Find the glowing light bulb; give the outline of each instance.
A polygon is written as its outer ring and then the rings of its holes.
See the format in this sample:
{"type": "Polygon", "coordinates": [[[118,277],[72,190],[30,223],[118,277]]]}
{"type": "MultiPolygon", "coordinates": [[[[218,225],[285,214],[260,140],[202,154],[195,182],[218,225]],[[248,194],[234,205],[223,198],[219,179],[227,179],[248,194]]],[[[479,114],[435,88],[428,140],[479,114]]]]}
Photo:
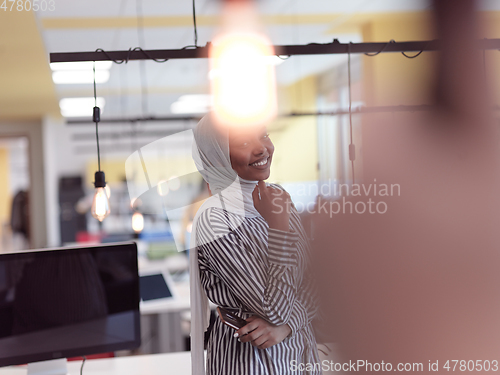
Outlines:
{"type": "Polygon", "coordinates": [[[91,212],[92,216],[102,222],[110,213],[109,203],[107,195],[105,189],[101,187],[96,188],[92,205],[91,212]]]}
{"type": "Polygon", "coordinates": [[[105,180],[104,172],[99,171],[95,173],[95,183],[94,181],[95,188],[95,192],[91,208],[91,212],[92,216],[101,222],[110,214],[110,209],[109,202],[105,187],[106,187],[105,180]]]}
{"type": "Polygon", "coordinates": [[[139,212],[135,212],[132,217],[132,229],[137,233],[142,231],[144,227],[144,219],[143,215],[139,212]]]}
{"type": "Polygon", "coordinates": [[[275,67],[266,56],[276,55],[274,49],[269,39],[263,34],[257,31],[256,17],[250,2],[238,2],[234,5],[230,2],[225,9],[225,27],[214,39],[209,53],[212,76],[210,81],[214,104],[213,109],[214,115],[219,124],[228,126],[249,125],[257,125],[269,122],[276,116],[277,108],[275,67]]]}
{"type": "Polygon", "coordinates": [[[105,188],[106,194],[109,200],[111,193],[111,191],[109,185],[106,185],[105,188]]]}

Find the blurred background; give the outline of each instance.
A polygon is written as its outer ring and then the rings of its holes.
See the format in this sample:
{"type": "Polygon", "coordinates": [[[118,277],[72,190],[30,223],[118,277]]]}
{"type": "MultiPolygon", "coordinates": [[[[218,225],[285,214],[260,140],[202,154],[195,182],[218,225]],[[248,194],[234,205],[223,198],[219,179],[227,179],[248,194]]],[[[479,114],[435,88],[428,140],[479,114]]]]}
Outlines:
{"type": "MultiPolygon", "coordinates": [[[[0,179],[0,252],[84,243],[112,242],[136,238],[145,261],[170,258],[172,269],[187,269],[185,254],[177,254],[174,236],[188,242],[192,212],[175,210],[168,214],[169,208],[178,208],[206,195],[200,175],[192,174],[178,183],[174,182],[192,162],[189,140],[171,135],[190,130],[211,107],[209,63],[207,59],[175,60],[159,63],[150,60],[96,65],[97,95],[102,112],[99,132],[102,170],[106,173],[111,213],[101,224],[90,215],[97,161],[95,125],[92,121],[93,94],[92,65],[79,66],[76,73],[63,67],[49,64],[49,53],[93,51],[99,48],[109,51],[140,47],[144,49],[178,49],[195,44],[193,22],[193,3],[189,1],[125,0],[89,1],[50,0],[37,12],[0,10],[0,179]],[[156,210],[145,202],[131,202],[125,161],[140,149],[150,172],[163,182],[163,208],[156,210]],[[134,211],[143,214],[143,225],[132,227],[134,211]],[[105,119],[124,119],[110,124],[105,119]],[[151,117],[164,119],[147,121],[151,117]]],[[[349,116],[289,116],[293,113],[312,113],[347,109],[349,105],[347,55],[284,56],[275,60],[278,89],[278,118],[269,125],[270,136],[276,148],[270,181],[282,184],[290,193],[311,235],[308,207],[315,203],[320,185],[352,184],[353,176],[348,148],[350,141],[349,116]]],[[[432,40],[436,38],[430,0],[357,0],[353,1],[297,0],[262,0],[255,2],[267,35],[275,45],[326,43],[336,39],[344,43],[432,40]]],[[[398,53],[382,53],[375,56],[356,54],[351,55],[351,81],[352,107],[415,105],[429,104],[435,77],[436,52],[425,52],[411,60],[398,53]]],[[[354,114],[352,127],[353,142],[356,146],[355,177],[358,182],[363,181],[363,128],[375,122],[405,125],[417,115],[411,112],[386,111],[378,114],[354,114]]],[[[196,0],[197,46],[204,46],[213,39],[220,18],[221,2],[213,0],[196,0]]],[[[500,38],[500,1],[477,1],[481,25],[479,38],[500,38]]],[[[492,50],[484,53],[484,68],[493,101],[497,104],[500,92],[499,52],[492,50]]]]}

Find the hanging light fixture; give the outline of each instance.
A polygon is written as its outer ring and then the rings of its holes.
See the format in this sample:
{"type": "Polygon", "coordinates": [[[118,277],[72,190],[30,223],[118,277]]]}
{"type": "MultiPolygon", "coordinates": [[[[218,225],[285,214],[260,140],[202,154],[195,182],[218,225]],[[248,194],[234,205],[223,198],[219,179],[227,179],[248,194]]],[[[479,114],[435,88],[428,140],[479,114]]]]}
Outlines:
{"type": "Polygon", "coordinates": [[[94,180],[95,191],[91,209],[92,216],[101,222],[110,214],[110,209],[108,197],[110,193],[107,193],[106,188],[105,175],[103,171],[101,171],[100,160],[100,153],[98,131],[98,124],[100,120],[100,109],[97,105],[97,103],[95,73],[95,61],[94,64],[94,98],[95,104],[93,114],[93,120],[96,125],[96,140],[97,144],[98,166],[98,170],[95,174],[95,182],[94,180]]]}
{"type": "Polygon", "coordinates": [[[275,55],[273,45],[267,36],[260,30],[257,16],[253,2],[246,0],[228,0],[224,2],[222,29],[214,38],[209,51],[210,62],[211,90],[213,97],[213,110],[216,120],[222,125],[255,125],[267,123],[276,116],[277,106],[275,69],[274,64],[270,63],[269,56],[275,55]]]}
{"type": "Polygon", "coordinates": [[[144,218],[141,212],[135,212],[132,216],[132,229],[133,229],[135,233],[137,233],[141,232],[144,228],[144,218]]]}

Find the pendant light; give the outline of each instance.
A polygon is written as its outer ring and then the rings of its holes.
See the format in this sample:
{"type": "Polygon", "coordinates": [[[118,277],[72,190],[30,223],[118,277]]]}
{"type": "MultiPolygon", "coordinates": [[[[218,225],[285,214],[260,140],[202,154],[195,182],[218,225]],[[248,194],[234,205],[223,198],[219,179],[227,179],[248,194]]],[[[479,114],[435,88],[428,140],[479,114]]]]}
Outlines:
{"type": "Polygon", "coordinates": [[[95,191],[91,209],[92,216],[101,222],[110,214],[110,209],[108,197],[106,190],[105,173],[101,171],[100,160],[100,153],[98,131],[98,124],[100,120],[100,109],[97,105],[95,71],[95,60],[94,62],[94,96],[95,104],[93,112],[93,120],[96,125],[96,140],[97,144],[98,166],[98,170],[95,174],[95,182],[94,180],[95,191]]]}
{"type": "Polygon", "coordinates": [[[144,218],[141,212],[136,211],[132,216],[132,229],[133,229],[135,233],[137,233],[141,232],[144,228],[144,218]]]}
{"type": "Polygon", "coordinates": [[[272,120],[277,114],[276,80],[274,66],[270,61],[270,56],[276,54],[269,38],[261,31],[255,7],[251,0],[225,0],[223,11],[222,28],[214,38],[209,50],[210,64],[210,84],[213,97],[213,111],[219,124],[231,126],[254,125],[264,124],[272,120]]]}

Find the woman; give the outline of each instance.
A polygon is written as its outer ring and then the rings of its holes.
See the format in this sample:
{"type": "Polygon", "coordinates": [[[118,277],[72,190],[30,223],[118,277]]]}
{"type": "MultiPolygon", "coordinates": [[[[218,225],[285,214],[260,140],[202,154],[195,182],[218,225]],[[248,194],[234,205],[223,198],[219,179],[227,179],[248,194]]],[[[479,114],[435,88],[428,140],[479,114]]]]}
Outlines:
{"type": "Polygon", "coordinates": [[[192,315],[191,338],[193,375],[204,374],[203,333],[208,325],[208,298],[216,304],[226,308],[247,320],[248,324],[236,331],[216,319],[207,346],[207,374],[256,375],[303,373],[321,374],[316,344],[311,322],[316,312],[310,280],[306,272],[309,244],[298,215],[288,195],[281,186],[262,182],[269,177],[274,147],[264,127],[230,129],[217,127],[209,113],[199,122],[194,132],[193,157],[198,169],[209,186],[212,195],[200,208],[194,218],[191,240],[191,306],[192,315]],[[297,371],[298,367],[317,363],[313,371],[297,371]]]}

